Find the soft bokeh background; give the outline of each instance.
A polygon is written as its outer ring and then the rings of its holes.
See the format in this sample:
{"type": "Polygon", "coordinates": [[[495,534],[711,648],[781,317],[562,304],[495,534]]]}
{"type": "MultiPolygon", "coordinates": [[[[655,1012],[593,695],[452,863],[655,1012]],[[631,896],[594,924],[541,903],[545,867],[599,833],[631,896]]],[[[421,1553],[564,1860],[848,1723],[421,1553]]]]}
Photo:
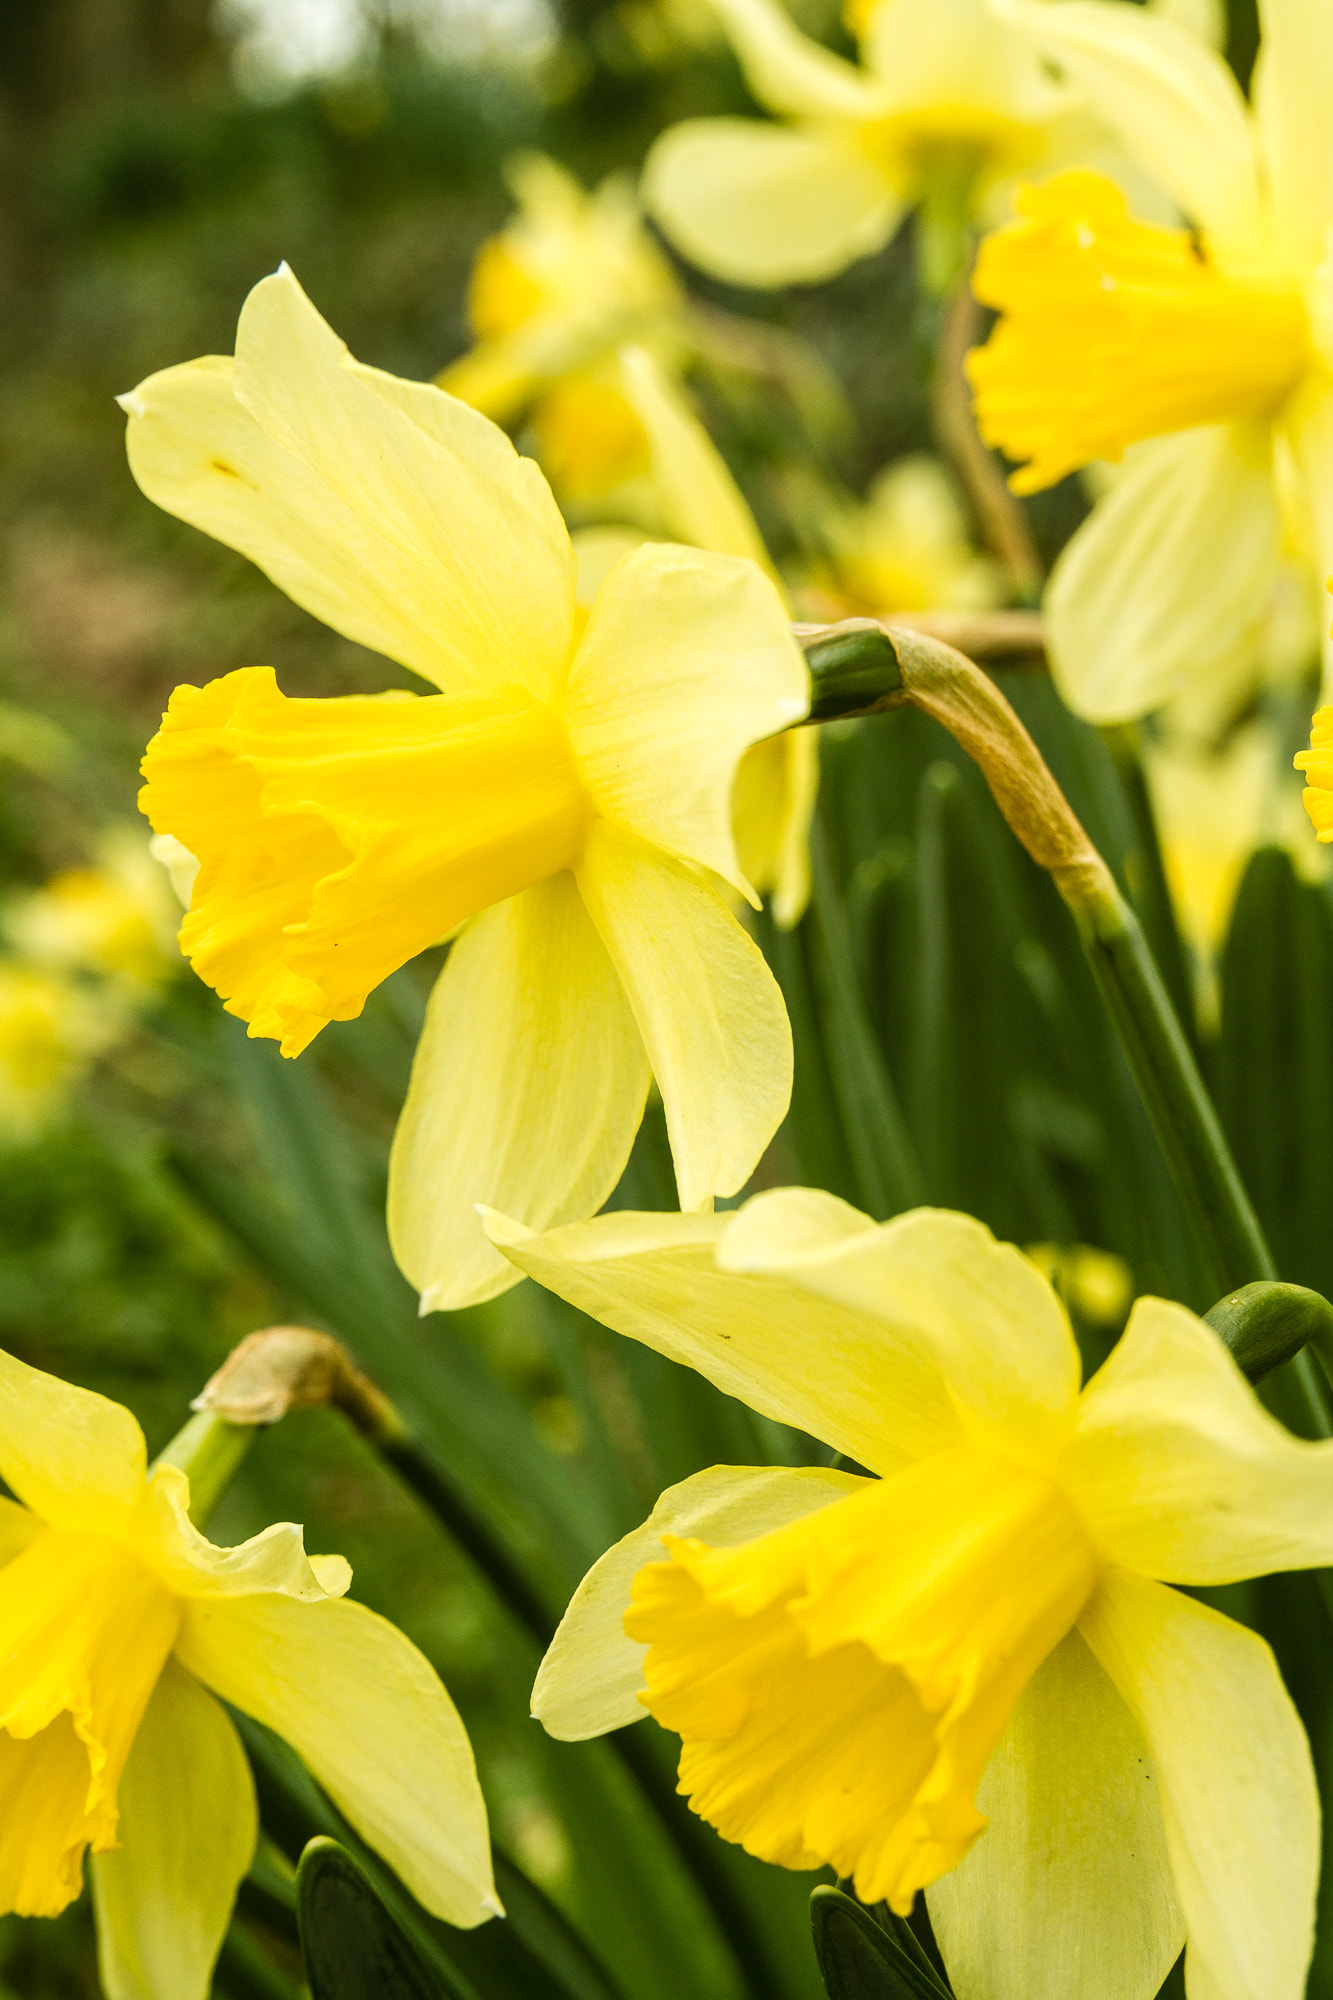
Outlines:
{"type": "MultiPolygon", "coordinates": [[[[308,1319],[341,1332],[514,1534],[558,1604],[588,1559],[644,1515],[662,1486],[708,1462],[801,1454],[696,1382],[525,1288],[486,1308],[422,1324],[387,1258],[380,1218],[386,1152],[432,967],[410,966],[296,1066],[251,1043],[178,962],[134,807],[136,761],[174,684],[269,662],[290,694],[375,690],[410,678],[307,619],[246,562],[151,508],[128,477],[115,395],[159,367],[230,346],[247,289],[284,257],[358,357],[408,376],[429,378],[466,347],[465,286],[475,248],[510,212],[500,163],[520,146],[548,150],[587,182],[638,164],[655,133],[682,115],[754,109],[701,0],[2,0],[0,26],[0,1126],[0,1342],[26,1359],[126,1400],[158,1449],[231,1344],[259,1324],[308,1319]]],[[[883,1215],[920,1196],[972,1209],[1015,1241],[1044,1245],[1097,1360],[1138,1288],[1211,1304],[1211,1286],[1050,885],[1013,849],[976,775],[920,717],[828,730],[814,911],[796,934],[761,933],[789,996],[800,1065],[794,1113],[760,1175],[828,1186],[883,1215]]],[[[633,2000],[732,1999],[734,1974],[610,1757],[552,1747],[525,1718],[534,1654],[439,1527],[333,1416],[306,1413],[260,1439],[214,1528],[232,1538],[276,1517],[304,1519],[312,1548],[345,1551],[363,1599],[397,1618],[440,1666],[473,1731],[499,1842],[582,1924],[633,2000]]],[[[1250,863],[1228,952],[1191,968],[1168,898],[1136,747],[1072,723],[1039,673],[1005,681],[1095,835],[1141,904],[1184,1012],[1191,1016],[1286,1276],[1333,1288],[1328,1132],[1333,1108],[1330,901],[1272,848],[1250,863]]],[[[856,420],[811,437],[781,398],[700,380],[701,406],[778,557],[799,556],[801,481],[834,475],[857,494],[892,460],[931,447],[930,380],[938,311],[916,295],[910,232],[820,289],[741,295],[687,273],[694,297],[791,334],[839,380],[856,420]]],[[[1274,1638],[1324,1763],[1329,1739],[1328,1618],[1309,1581],[1281,1579],[1224,1596],[1274,1638]]],[[[0,1992],[20,2000],[71,2000],[96,1993],[87,1901],[56,1924],[0,1923],[0,1992]]],[[[778,1881],[773,1897],[737,1864],[773,1931],[790,2000],[819,1992],[802,1928],[806,1883],[778,1881]]],[[[661,1135],[651,1116],[619,1201],[670,1206],[661,1135]]],[[[260,1925],[276,1984],[229,1961],[219,1991],[289,1993],[292,1961],[260,1925]]],[[[1032,514],[1048,559],[1085,504],[1071,481],[1032,514]]],[[[1243,76],[1254,53],[1253,7],[1234,9],[1229,52],[1243,76]]],[[[809,0],[802,21],[839,44],[835,9],[809,0]]],[[[1192,856],[1180,843],[1167,857],[1179,890],[1192,856]]]]}

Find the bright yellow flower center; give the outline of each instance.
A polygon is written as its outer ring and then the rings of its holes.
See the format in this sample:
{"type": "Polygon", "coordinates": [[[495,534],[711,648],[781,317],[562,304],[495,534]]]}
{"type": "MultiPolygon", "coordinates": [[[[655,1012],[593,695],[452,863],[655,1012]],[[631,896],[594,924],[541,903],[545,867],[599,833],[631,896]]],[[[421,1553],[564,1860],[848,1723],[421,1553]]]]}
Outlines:
{"type": "Polygon", "coordinates": [[[973,1804],[977,1785],[1013,1709],[1037,1666],[1070,1628],[1094,1587],[1099,1565],[1086,1531],[1051,1477],[967,1446],[937,1455],[753,1542],[726,1550],[665,1537],[672,1560],[639,1571],[624,1629],[648,1647],[642,1700],[658,1721],[683,1737],[679,1784],[700,1816],[759,1857],[796,1869],[832,1864],[867,1903],[883,1899],[906,1915],[916,1892],[957,1864],[986,1823],[973,1804]]]}
{"type": "Polygon", "coordinates": [[[1310,750],[1299,753],[1294,760],[1295,767],[1305,772],[1307,781],[1302,800],[1321,843],[1333,842],[1333,706],[1320,707],[1313,718],[1310,750]]]}
{"type": "Polygon", "coordinates": [[[495,236],[484,241],[474,263],[467,298],[468,316],[477,340],[496,339],[508,334],[526,322],[544,302],[543,287],[520,262],[502,236],[495,236]]]}
{"type": "Polygon", "coordinates": [[[591,815],[559,717],[518,689],[503,688],[486,695],[288,700],[269,668],[248,668],[199,688],[179,687],[145,757],[142,807],[156,829],[175,834],[201,865],[180,941],[199,973],[258,1034],[278,1037],[286,1054],[298,1054],[328,1020],[354,1018],[371,990],[391,972],[473,915],[574,864],[591,815]]]}
{"type": "Polygon", "coordinates": [[[1133,220],[1121,191],[1102,175],[1079,169],[1017,196],[1020,219],[996,232],[981,247],[972,283],[978,298],[1004,315],[988,342],[967,362],[982,437],[1023,465],[1010,481],[1017,492],[1034,492],[1094,459],[1116,459],[1134,441],[1202,425],[1275,414],[1308,365],[1310,325],[1297,288],[1276,275],[1224,276],[1190,233],[1133,220]]]}
{"type": "Polygon", "coordinates": [[[29,1915],[55,1915],[79,1894],[84,1851],[104,1852],[116,1845],[116,1789],[139,1722],[177,1635],[180,1604],[124,1546],[101,1537],[50,1531],[41,1535],[0,1572],[0,1628],[5,1634],[0,1673],[0,1910],[29,1915]]]}
{"type": "Polygon", "coordinates": [[[644,429],[636,413],[616,383],[588,374],[569,376],[545,392],[530,413],[540,460],[556,492],[572,502],[595,498],[635,478],[646,476],[650,468],[650,449],[644,429]]]}

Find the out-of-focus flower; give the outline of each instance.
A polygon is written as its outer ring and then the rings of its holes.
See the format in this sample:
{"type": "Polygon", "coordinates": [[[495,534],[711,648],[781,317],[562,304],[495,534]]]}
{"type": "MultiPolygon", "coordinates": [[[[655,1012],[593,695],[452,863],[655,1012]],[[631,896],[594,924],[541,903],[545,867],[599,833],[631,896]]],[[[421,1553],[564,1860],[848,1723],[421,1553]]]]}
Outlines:
{"type": "Polygon", "coordinates": [[[130,828],[104,838],[94,865],[62,871],[34,893],[14,898],[0,920],[0,927],[13,951],[32,965],[68,973],[85,972],[101,978],[120,1000],[131,1002],[152,996],[181,964],[175,936],[178,915],[166,881],[143,836],[130,828]]]}
{"type": "Polygon", "coordinates": [[[55,1916],[78,1895],[89,1850],[106,2000],[204,2000],[238,1886],[253,1856],[258,1820],[248,1763],[223,1700],[284,1735],[368,1842],[382,1853],[429,1911],[469,1928],[497,1913],[486,1818],[468,1738],[450,1698],[422,1654],[388,1622],[344,1598],[352,1573],[341,1556],[307,1557],[298,1526],[275,1525],[234,1550],[215,1547],[190,1523],[190,1478],[169,1461],[147,1470],[143,1433],[127,1409],[0,1354],[0,1470],[16,1499],[0,1501],[0,1592],[6,1637],[0,1696],[0,1911],[55,1916]]]}
{"type": "Polygon", "coordinates": [[[1111,1358],[1080,1392],[1080,1359],[1064,1309],[1032,1263],[967,1216],[921,1210],[880,1225],[816,1190],[776,1190],[718,1216],[621,1214],[538,1236],[490,1215],[492,1238],[543,1284],[625,1334],[690,1366],[767,1416],[821,1438],[873,1476],[821,1468],[712,1468],[667,1491],[646,1523],[606,1553],[574,1596],[534,1688],[533,1709],[555,1736],[582,1739],[631,1722],[642,1707],[681,1738],[680,1791],[728,1838],[788,1868],[829,1865],[904,1914],[921,1888],[955,1989],[969,2000],[1151,2000],[1184,1943],[1190,1987],[1229,2000],[1299,2000],[1312,1941],[1320,1817],[1308,1745],[1269,1648],[1258,1636],[1168,1584],[1201,1585],[1327,1563],[1333,1554],[1333,1444],[1295,1440],[1267,1414],[1213,1330],[1178,1304],[1141,1297],[1111,1358]]]}
{"type": "Polygon", "coordinates": [[[1134,1298],[1133,1276],[1123,1258],[1088,1245],[1040,1243],[1027,1246],[1024,1253],[1054,1288],[1075,1316],[1097,1327],[1118,1328],[1122,1325],[1134,1298]]]}
{"type": "Polygon", "coordinates": [[[1293,490],[1310,523],[1318,571],[1333,567],[1333,385],[1324,250],[1333,197],[1327,158],[1328,99],[1333,86],[1333,46],[1313,12],[1282,0],[1266,9],[1260,88],[1251,111],[1222,58],[1143,9],[1096,0],[994,0],[999,14],[1074,81],[1089,106],[1177,200],[1191,227],[1175,231],[1134,219],[1114,184],[1091,172],[1068,173],[1022,194],[1020,219],[983,243],[973,285],[1003,315],[989,342],[969,359],[982,435],[1021,462],[1014,487],[1031,492],[1091,459],[1125,457],[1124,473],[1061,555],[1047,593],[1048,649],[1063,692],[1078,713],[1106,723],[1153,711],[1191,681],[1227,673],[1237,653],[1252,650],[1280,564],[1282,488],[1293,490]]]}
{"type": "Polygon", "coordinates": [[[615,1187],[639,1125],[651,1071],[661,1088],[684,1208],[741,1187],[786,1111],[792,1042],[780,993],[759,952],[726,905],[724,888],[753,895],[737,859],[729,809],[743,751],[805,715],[810,681],[775,587],[754,563],[683,547],[645,546],[614,567],[585,622],[575,606],[575,554],[547,483],[484,416],[448,395],[356,364],[285,270],[257,286],[241,315],[235,362],[213,358],[162,372],[127,397],[131,467],[149,497],[252,557],[305,608],[448,690],[441,694],[288,701],[263,667],[178,691],[145,760],[144,811],[200,860],[181,945],[232,1010],[295,1055],[329,1020],[353,1018],[376,983],[461,924],[429,1011],[393,1153],[389,1219],[398,1259],[428,1306],[467,1304],[515,1281],[478,1226],[473,1204],[488,1195],[542,1221],[590,1214],[615,1187]]]}
{"type": "Polygon", "coordinates": [[[38,1137],[62,1114],[70,1095],[92,1062],[124,1032],[124,1014],[95,992],[59,974],[13,959],[0,958],[0,1140],[24,1144],[38,1137]]]}
{"type": "Polygon", "coordinates": [[[733,282],[764,286],[825,279],[887,243],[908,211],[916,207],[923,278],[932,289],[943,290],[961,269],[967,221],[1013,176],[1069,157],[1066,125],[1078,102],[1029,42],[996,17],[982,0],[852,0],[845,17],[860,43],[860,68],[803,36],[778,0],[713,0],[755,94],[783,123],[731,118],[692,119],[672,128],[656,143],[645,168],[644,200],[672,239],[699,266],[733,282]]]}
{"type": "Polygon", "coordinates": [[[982,610],[1002,602],[1005,583],[996,565],[972,545],[959,499],[944,467],[922,453],[902,459],[878,474],[861,506],[831,499],[819,511],[818,526],[828,552],[825,560],[813,566],[798,590],[798,601],[811,618],[832,619],[856,615],[892,617],[895,612],[931,609],[982,610]]]}

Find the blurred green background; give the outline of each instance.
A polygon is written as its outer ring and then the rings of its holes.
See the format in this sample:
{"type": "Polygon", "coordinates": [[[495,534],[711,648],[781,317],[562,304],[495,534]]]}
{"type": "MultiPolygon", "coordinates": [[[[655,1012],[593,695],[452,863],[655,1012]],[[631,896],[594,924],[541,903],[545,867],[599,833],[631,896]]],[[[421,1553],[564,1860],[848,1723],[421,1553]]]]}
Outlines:
{"type": "MultiPolygon", "coordinates": [[[[308,619],[246,562],[152,508],[129,479],[116,396],[159,367],[230,347],[245,292],[282,258],[360,359],[428,378],[467,346],[464,289],[475,248],[510,212],[500,164],[518,146],[549,150],[586,182],[639,162],[656,132],[683,115],[754,108],[701,0],[366,0],[0,0],[0,916],[135,819],[136,762],[174,684],[264,661],[293,695],[376,690],[411,678],[308,619]]],[[[296,1318],[336,1329],[411,1415],[557,1611],[591,1558],[645,1515],[661,1487],[713,1461],[798,1461],[817,1452],[527,1286],[479,1310],[423,1322],[389,1260],[381,1220],[386,1152],[433,966],[409,966],[294,1066],[245,1036],[185,969],[163,974],[42,1131],[0,1143],[0,1342],[25,1359],[126,1401],[159,1449],[228,1348],[257,1325],[296,1318]]],[[[905,714],[827,729],[812,911],[794,934],[760,926],[792,1012],[799,1059],[794,1107],[758,1178],[824,1185],[882,1216],[922,1198],[969,1209],[1018,1243],[1050,1245],[1095,1364],[1128,1301],[1078,1278],[1076,1246],[1115,1253],[1133,1282],[1206,1308],[1220,1290],[1193,1240],[1058,898],[1012,843],[976,773],[932,724],[905,714]]],[[[397,1619],[437,1663],[473,1732],[498,1842],[569,1912],[633,2000],[738,2000],[745,1960],[610,1750],[552,1745],[525,1716],[536,1652],[441,1526],[331,1414],[301,1413],[259,1440],[212,1531],[233,1540],[277,1517],[305,1520],[310,1547],[349,1555],[358,1596],[397,1619]]],[[[1001,678],[1141,912],[1202,1053],[1286,1276],[1333,1291],[1328,1132],[1333,1123],[1333,905],[1273,848],[1251,862],[1222,964],[1221,1014],[1199,1022],[1133,740],[1108,741],[1064,713],[1043,674],[1016,670],[1001,678]]],[[[857,421],[822,444],[829,470],[858,492],[891,459],[929,446],[933,312],[916,297],[909,229],[888,250],[820,289],[740,295],[688,273],[694,296],[799,335],[839,377],[857,421]]],[[[1224,1595],[1276,1643],[1323,1766],[1330,1746],[1329,1616],[1309,1579],[1279,1579],[1224,1595]]],[[[777,554],[789,551],[783,478],[810,447],[778,402],[712,395],[704,411],[777,554]]],[[[808,1881],[767,1872],[713,1841],[727,1894],[770,1943],[766,1992],[811,2000],[820,1992],[803,1926],[808,1881]]],[[[96,1994],[87,1899],[55,1924],[0,1922],[0,1993],[41,2000],[96,1994]]],[[[240,1922],[271,1970],[224,1960],[219,1991],[292,1992],[291,1950],[253,1911],[240,1922]]],[[[651,1113],[617,1203],[672,1206],[665,1140],[651,1113]]],[[[1084,505],[1071,481],[1032,515],[1048,559],[1084,505]]],[[[1229,54],[1244,75],[1254,52],[1253,7],[1234,11],[1229,54]]],[[[835,10],[813,4],[802,19],[838,44],[835,10]]]]}

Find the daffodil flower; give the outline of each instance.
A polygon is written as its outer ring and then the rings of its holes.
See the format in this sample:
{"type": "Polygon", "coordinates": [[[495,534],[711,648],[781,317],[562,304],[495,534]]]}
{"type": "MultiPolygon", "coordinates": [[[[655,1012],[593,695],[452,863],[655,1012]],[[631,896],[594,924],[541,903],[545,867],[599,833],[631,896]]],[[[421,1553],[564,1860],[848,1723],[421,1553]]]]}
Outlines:
{"type": "Polygon", "coordinates": [[[642,1114],[651,1070],[662,1092],[684,1208],[741,1187],[785,1111],[791,1082],[791,1037],[778,988],[723,893],[754,897],[737,861],[731,825],[731,788],[742,752],[805,714],[809,676],[773,584],[750,562],[667,545],[640,548],[612,570],[585,622],[575,607],[575,554],[547,484],[488,419],[443,392],[356,364],[285,270],[256,287],[241,316],[235,360],[210,358],[157,374],[127,398],[131,468],[150,498],[247,554],[309,611],[437,684],[442,694],[289,700],[262,666],[178,690],[145,759],[144,812],[200,862],[180,940],[198,971],[257,1033],[296,1055],[329,1020],[351,1018],[390,971],[461,926],[432,1000],[392,1158],[389,1220],[399,1261],[429,1307],[461,1305],[502,1291],[517,1275],[486,1243],[472,1205],[488,1197],[541,1226],[593,1213],[619,1179],[642,1114]]]}
{"type": "Polygon", "coordinates": [[[1078,101],[1050,72],[1028,40],[995,18],[982,0],[852,0],[846,19],[861,43],[860,67],[801,35],[779,0],[712,0],[756,95],[782,122],[729,118],[692,119],[671,128],[649,154],[643,185],[645,204],[682,251],[701,267],[733,282],[764,287],[825,279],[886,244],[910,209],[920,204],[925,279],[937,290],[955,277],[966,221],[1001,184],[1068,147],[1062,128],[1078,101]]]}
{"type": "Polygon", "coordinates": [[[1033,1263],[967,1216],[921,1209],[879,1226],[829,1194],[780,1189],[718,1216],[620,1214],[539,1235],[491,1215],[491,1236],[526,1270],[564,1298],[869,1470],[712,1467],[664,1493],[650,1520],[604,1555],[573,1598],[534,1688],[534,1711],[558,1738],[592,1737],[648,1713],[682,1738],[680,1789],[721,1834],[762,1858],[799,1870],[830,1863],[863,1897],[907,1912],[921,1889],[959,2000],[1151,2000],[1184,1943],[1188,1991],[1217,2000],[1299,2000],[1311,1945],[1320,1819],[1308,1745],[1269,1649],[1258,1636],[1177,1589],[1328,1563],[1333,1555],[1333,1445],[1298,1442],[1267,1415],[1212,1329],[1178,1304],[1141,1297],[1111,1358],[1080,1392],[1080,1359],[1063,1307],[1033,1263]]]}
{"type": "Polygon", "coordinates": [[[124,1010],[59,971],[16,958],[0,957],[0,1140],[27,1143],[39,1137],[60,1116],[75,1085],[93,1061],[125,1032],[124,1010]]]}
{"type": "Polygon", "coordinates": [[[1250,108],[1222,57],[1152,13],[1103,0],[993,0],[1000,17],[1063,68],[1097,116],[1174,197],[1191,228],[1171,230],[1135,219],[1112,183],[1090,172],[1067,173],[1019,197],[1020,218],[983,244],[973,282],[979,298],[1001,310],[1001,323],[970,363],[981,433],[1020,463],[1015,490],[1033,492],[1089,460],[1125,458],[1123,472],[1060,557],[1047,594],[1048,648],[1065,697],[1080,714],[1107,723],[1152,711],[1196,678],[1222,677],[1253,644],[1277,578],[1285,497],[1309,519],[1318,569],[1333,565],[1333,352],[1324,246],[1333,208],[1328,108],[1333,86],[1333,49],[1322,11],[1297,0],[1265,0],[1257,92],[1250,108]]]}
{"type": "Polygon", "coordinates": [[[351,1573],[342,1557],[306,1557],[299,1527],[279,1524],[234,1549],[215,1547],[191,1524],[189,1478],[171,1462],[147,1470],[143,1433],[127,1409],[0,1354],[0,1472],[17,1498],[0,1500],[0,1617],[6,1637],[0,1673],[0,1911],[55,1916],[78,1896],[89,1852],[102,1981],[107,2000],[206,2000],[213,1965],[258,1837],[251,1771],[224,1700],[286,1737],[346,1816],[432,1913],[469,1928],[500,1912],[493,1885],[486,1817],[468,1738],[451,1700],[426,1660],[393,1625],[344,1597],[351,1573]]]}

